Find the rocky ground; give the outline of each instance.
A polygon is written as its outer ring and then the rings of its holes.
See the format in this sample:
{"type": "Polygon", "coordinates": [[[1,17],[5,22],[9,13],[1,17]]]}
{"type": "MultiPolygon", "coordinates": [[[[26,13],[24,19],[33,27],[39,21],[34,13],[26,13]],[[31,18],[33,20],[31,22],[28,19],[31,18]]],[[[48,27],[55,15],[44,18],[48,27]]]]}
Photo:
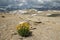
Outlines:
{"type": "Polygon", "coordinates": [[[60,40],[60,12],[54,12],[50,11],[52,12],[45,11],[41,13],[31,14],[13,14],[5,13],[7,14],[2,13],[2,15],[0,12],[0,40],[60,40]],[[18,23],[22,21],[29,21],[31,27],[35,29],[30,30],[32,31],[32,36],[24,38],[26,37],[23,37],[23,38],[17,34],[16,28],[17,24],[20,24],[18,23]],[[51,16],[45,15],[48,14],[52,14],[53,12],[53,15],[51,16]]]}

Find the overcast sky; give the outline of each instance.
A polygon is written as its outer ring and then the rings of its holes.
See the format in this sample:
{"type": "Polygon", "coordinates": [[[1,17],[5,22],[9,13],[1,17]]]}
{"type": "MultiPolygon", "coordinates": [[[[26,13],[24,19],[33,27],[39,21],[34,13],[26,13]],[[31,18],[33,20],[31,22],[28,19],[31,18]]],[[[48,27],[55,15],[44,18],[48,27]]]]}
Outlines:
{"type": "Polygon", "coordinates": [[[44,4],[46,2],[57,3],[55,4],[59,3],[60,5],[60,0],[0,0],[0,5],[5,5],[18,3],[27,3],[28,5],[28,2],[32,2],[36,4],[44,4]]]}
{"type": "Polygon", "coordinates": [[[12,7],[10,6],[15,6],[19,5],[17,6],[29,5],[30,6],[31,5],[33,7],[43,7],[45,5],[50,6],[48,5],[53,6],[60,6],[60,0],[0,0],[0,7],[3,6],[12,7]]]}

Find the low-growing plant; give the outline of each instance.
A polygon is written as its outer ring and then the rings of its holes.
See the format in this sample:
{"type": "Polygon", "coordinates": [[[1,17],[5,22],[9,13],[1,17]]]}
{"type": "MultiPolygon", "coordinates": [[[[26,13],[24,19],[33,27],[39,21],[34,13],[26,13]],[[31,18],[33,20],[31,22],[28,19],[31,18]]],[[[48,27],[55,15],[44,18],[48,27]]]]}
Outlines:
{"type": "Polygon", "coordinates": [[[18,34],[24,37],[27,37],[31,35],[31,33],[29,27],[30,27],[29,23],[25,22],[23,22],[18,25],[17,26],[17,30],[18,34]]]}

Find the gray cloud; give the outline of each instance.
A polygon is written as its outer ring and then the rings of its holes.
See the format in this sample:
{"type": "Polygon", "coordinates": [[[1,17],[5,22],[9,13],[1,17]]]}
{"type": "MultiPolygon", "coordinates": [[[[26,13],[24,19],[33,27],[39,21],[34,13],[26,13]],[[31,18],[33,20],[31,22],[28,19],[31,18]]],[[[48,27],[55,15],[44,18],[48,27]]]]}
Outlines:
{"type": "Polygon", "coordinates": [[[19,7],[23,6],[22,7],[25,5],[26,7],[30,7],[28,6],[33,7],[39,8],[46,7],[50,7],[48,8],[55,7],[60,7],[60,0],[0,0],[0,8],[6,6],[6,8],[14,7],[21,6],[19,7]]]}

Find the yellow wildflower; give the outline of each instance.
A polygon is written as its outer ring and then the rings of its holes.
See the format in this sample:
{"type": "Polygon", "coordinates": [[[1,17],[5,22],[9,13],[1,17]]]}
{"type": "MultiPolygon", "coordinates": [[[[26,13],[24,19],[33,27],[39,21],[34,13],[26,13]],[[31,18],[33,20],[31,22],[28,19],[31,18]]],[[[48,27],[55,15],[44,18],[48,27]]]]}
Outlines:
{"type": "Polygon", "coordinates": [[[20,22],[20,24],[18,24],[16,28],[17,28],[18,31],[19,29],[24,27],[25,29],[25,27],[29,29],[29,23],[27,22],[20,22]]]}

